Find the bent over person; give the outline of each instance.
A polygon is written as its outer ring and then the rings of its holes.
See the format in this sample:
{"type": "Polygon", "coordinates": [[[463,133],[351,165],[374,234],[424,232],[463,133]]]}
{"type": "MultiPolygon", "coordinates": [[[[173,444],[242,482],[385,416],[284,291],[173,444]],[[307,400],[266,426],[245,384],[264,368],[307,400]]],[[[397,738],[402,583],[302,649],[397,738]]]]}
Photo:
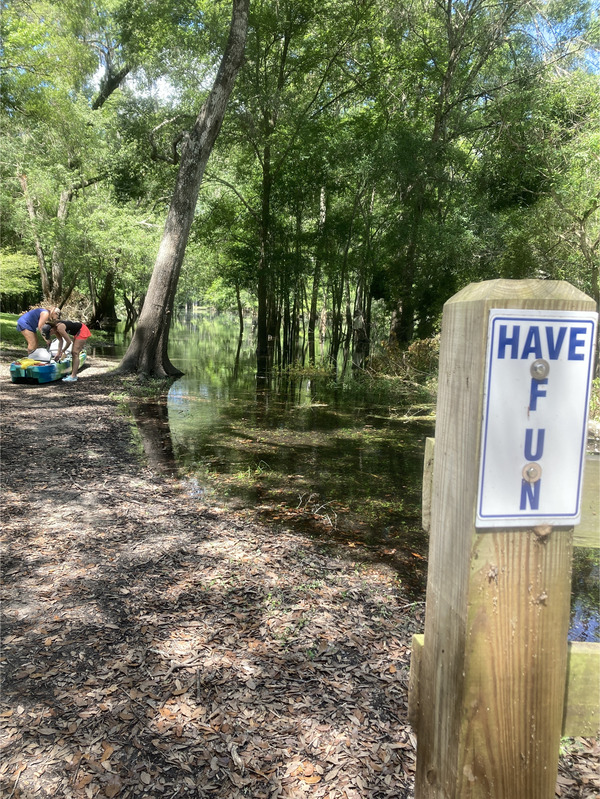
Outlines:
{"type": "Polygon", "coordinates": [[[72,370],[70,375],[63,378],[63,382],[74,382],[78,379],[77,375],[79,366],[80,357],[80,353],[86,341],[91,335],[89,328],[84,323],[67,320],[54,320],[50,319],[48,322],[58,338],[59,343],[56,361],[59,361],[64,352],[65,354],[72,342],[72,370]],[[71,343],[71,336],[74,338],[71,343]]]}
{"type": "Polygon", "coordinates": [[[32,307],[26,312],[21,314],[17,322],[17,330],[23,334],[27,344],[28,355],[38,349],[38,341],[37,336],[38,332],[43,335],[42,329],[46,324],[50,324],[58,322],[60,317],[60,309],[56,308],[50,309],[43,307],[32,307]]]}

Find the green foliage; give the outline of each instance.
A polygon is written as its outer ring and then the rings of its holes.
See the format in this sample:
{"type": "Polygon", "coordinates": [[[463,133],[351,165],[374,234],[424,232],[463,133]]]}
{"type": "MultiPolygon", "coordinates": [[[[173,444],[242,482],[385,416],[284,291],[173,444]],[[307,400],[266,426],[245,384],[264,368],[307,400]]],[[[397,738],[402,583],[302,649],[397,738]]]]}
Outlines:
{"type": "Polygon", "coordinates": [[[97,67],[96,57],[86,42],[86,20],[89,10],[89,2],[74,3],[30,2],[23,0],[2,3],[1,27],[4,57],[7,68],[0,70],[3,105],[11,115],[25,112],[32,118],[45,118],[60,125],[62,114],[65,110],[64,91],[81,91],[97,67]]]}
{"type": "Polygon", "coordinates": [[[222,2],[208,2],[204,0],[154,0],[150,8],[146,0],[125,0],[116,11],[116,18],[121,30],[121,40],[130,57],[151,74],[164,73],[166,65],[170,74],[179,76],[183,63],[201,65],[200,57],[212,49],[217,48],[227,30],[229,5],[222,2]]]}
{"type": "MultiPolygon", "coordinates": [[[[599,300],[598,265],[600,238],[600,172],[598,168],[600,83],[593,50],[599,39],[599,21],[590,0],[551,0],[540,13],[521,0],[456,6],[456,15],[443,14],[439,5],[419,1],[408,5],[303,0],[294,4],[268,1],[253,4],[244,64],[204,181],[179,284],[178,303],[199,300],[221,308],[256,304],[260,268],[267,285],[267,305],[274,321],[294,312],[306,319],[313,286],[318,286],[318,308],[345,325],[344,307],[365,312],[374,298],[385,306],[385,316],[373,324],[372,342],[387,336],[390,312],[399,308],[410,319],[408,343],[434,337],[444,301],[468,282],[498,277],[565,278],[599,300]]],[[[3,43],[0,192],[4,247],[29,264],[37,249],[63,270],[63,287],[72,284],[81,295],[102,286],[108,274],[115,275],[117,293],[137,301],[145,293],[170,199],[183,132],[192,124],[224,46],[230,14],[229,2],[166,0],[64,0],[14,0],[2,4],[0,27],[3,43]],[[97,108],[100,75],[106,78],[127,66],[128,78],[97,108]],[[61,200],[68,195],[67,211],[60,217],[61,200]]],[[[430,368],[423,353],[392,349],[370,360],[413,379],[430,368]]],[[[33,273],[18,272],[15,293],[32,288],[33,273]]],[[[2,276],[13,292],[12,272],[2,276]]]]}
{"type": "Polygon", "coordinates": [[[575,70],[565,75],[546,72],[535,89],[516,99],[509,95],[497,109],[498,122],[504,127],[494,146],[482,155],[477,185],[489,196],[488,238],[501,275],[507,277],[544,277],[567,280],[599,300],[597,269],[600,239],[600,172],[596,154],[600,149],[600,137],[597,124],[597,110],[600,105],[600,82],[597,75],[575,70]]]}
{"type": "Polygon", "coordinates": [[[0,294],[5,295],[19,295],[39,290],[39,279],[37,262],[34,257],[2,250],[0,254],[0,294]]]}

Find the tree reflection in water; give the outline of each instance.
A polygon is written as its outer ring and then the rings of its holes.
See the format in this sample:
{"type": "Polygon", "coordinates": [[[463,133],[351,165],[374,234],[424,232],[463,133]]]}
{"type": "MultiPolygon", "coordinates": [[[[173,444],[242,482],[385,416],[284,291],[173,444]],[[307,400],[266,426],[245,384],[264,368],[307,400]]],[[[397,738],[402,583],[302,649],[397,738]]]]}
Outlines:
{"type": "MultiPolygon", "coordinates": [[[[420,398],[409,393],[404,402],[373,395],[373,386],[362,393],[316,375],[297,377],[294,372],[258,381],[255,345],[250,329],[240,340],[236,320],[225,315],[199,313],[175,321],[170,341],[170,357],[186,375],[171,386],[167,401],[133,400],[130,407],[149,467],[166,476],[177,476],[179,469],[195,478],[198,492],[205,492],[204,471],[209,470],[214,481],[220,479],[229,496],[253,504],[272,505],[275,517],[288,509],[292,515],[306,496],[320,496],[319,502],[335,508],[340,533],[369,546],[378,545],[395,553],[405,586],[410,580],[416,589],[425,585],[427,541],[420,524],[420,497],[425,436],[435,435],[433,420],[419,417],[420,398]]],[[[598,551],[575,549],[570,640],[597,641],[600,637],[598,551]]],[[[111,351],[101,355],[118,358],[126,343],[116,339],[111,351]]]]}
{"type": "Polygon", "coordinates": [[[133,416],[138,431],[148,467],[165,476],[175,477],[178,471],[174,453],[169,423],[167,407],[165,401],[144,401],[134,400],[129,403],[129,407],[133,416]]]}

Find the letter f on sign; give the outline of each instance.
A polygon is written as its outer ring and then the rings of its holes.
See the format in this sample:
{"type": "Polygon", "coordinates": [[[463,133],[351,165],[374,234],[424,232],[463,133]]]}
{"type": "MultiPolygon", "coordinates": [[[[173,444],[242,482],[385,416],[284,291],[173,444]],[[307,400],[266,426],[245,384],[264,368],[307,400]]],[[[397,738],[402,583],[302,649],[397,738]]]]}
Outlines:
{"type": "Polygon", "coordinates": [[[537,410],[537,398],[546,397],[546,392],[543,386],[547,386],[548,381],[547,377],[546,379],[540,380],[532,379],[530,393],[529,410],[533,411],[537,410]]]}

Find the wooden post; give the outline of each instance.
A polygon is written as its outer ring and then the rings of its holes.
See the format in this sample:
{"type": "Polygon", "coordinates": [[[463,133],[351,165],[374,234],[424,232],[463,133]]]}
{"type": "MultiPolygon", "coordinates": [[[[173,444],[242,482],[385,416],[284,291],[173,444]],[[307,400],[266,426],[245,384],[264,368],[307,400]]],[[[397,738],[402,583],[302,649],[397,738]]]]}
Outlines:
{"type": "Polygon", "coordinates": [[[574,545],[583,547],[600,548],[600,457],[591,455],[586,458],[582,496],[582,514],[581,523],[575,528],[574,545]]]}
{"type": "Polygon", "coordinates": [[[569,737],[592,737],[596,736],[600,727],[600,644],[593,642],[571,642],[568,646],[568,675],[565,700],[562,734],[569,737]]]}
{"type": "Polygon", "coordinates": [[[554,798],[565,689],[573,527],[482,529],[476,527],[485,369],[489,311],[496,308],[575,312],[595,312],[594,301],[565,282],[499,280],[470,285],[446,302],[443,314],[431,511],[429,560],[424,645],[420,660],[418,697],[411,707],[418,739],[415,799],[550,799],[554,798]]]}

